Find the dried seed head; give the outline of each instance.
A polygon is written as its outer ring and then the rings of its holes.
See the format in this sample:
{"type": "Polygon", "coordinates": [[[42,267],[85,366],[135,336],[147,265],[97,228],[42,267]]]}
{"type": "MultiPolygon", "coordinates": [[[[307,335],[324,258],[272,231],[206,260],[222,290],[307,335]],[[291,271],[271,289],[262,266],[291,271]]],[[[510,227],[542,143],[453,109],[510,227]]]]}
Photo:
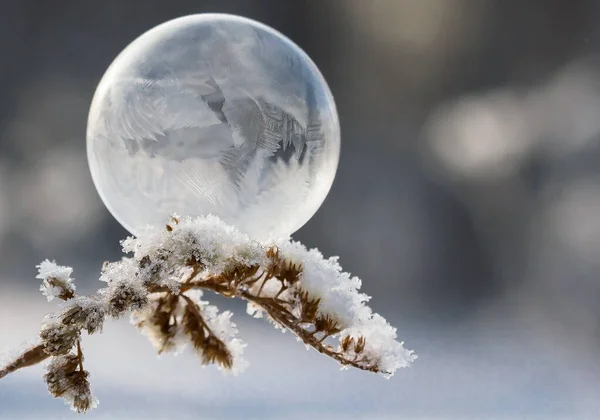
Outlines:
{"type": "Polygon", "coordinates": [[[314,323],[315,331],[323,332],[328,336],[338,334],[342,329],[339,324],[339,323],[334,320],[331,315],[327,314],[328,315],[321,315],[317,316],[314,323]]]}
{"type": "Polygon", "coordinates": [[[191,341],[193,346],[197,353],[201,358],[202,363],[206,365],[216,363],[227,369],[231,369],[233,365],[233,357],[226,344],[207,329],[205,322],[198,308],[194,307],[189,301],[185,308],[182,320],[184,331],[191,341]]]}
{"type": "Polygon", "coordinates": [[[47,373],[43,376],[47,384],[50,394],[57,398],[62,396],[69,391],[71,384],[66,378],[71,377],[76,371],[79,365],[79,360],[77,356],[73,354],[65,354],[65,355],[54,357],[51,361],[47,368],[47,373]]]}
{"type": "Polygon", "coordinates": [[[282,258],[277,247],[271,247],[266,251],[266,255],[268,262],[267,266],[271,276],[278,278],[284,285],[290,286],[299,281],[302,270],[302,264],[282,258]]]}
{"type": "Polygon", "coordinates": [[[365,348],[366,342],[366,340],[364,336],[360,336],[355,346],[354,350],[356,354],[359,354],[363,352],[365,348]]]}
{"type": "Polygon", "coordinates": [[[340,344],[340,348],[343,353],[345,353],[353,346],[354,340],[353,338],[349,336],[345,336],[341,341],[340,344]]]}
{"type": "Polygon", "coordinates": [[[67,354],[72,349],[76,341],[80,336],[80,330],[72,325],[67,325],[56,319],[52,319],[41,326],[40,336],[44,350],[47,353],[54,356],[67,354]]]}
{"type": "Polygon", "coordinates": [[[78,356],[73,354],[67,354],[58,357],[54,357],[48,366],[47,371],[44,377],[48,387],[49,393],[56,398],[62,397],[66,402],[70,404],[73,410],[79,413],[83,413],[96,406],[98,401],[91,394],[88,378],[89,374],[86,370],[81,370],[82,356],[78,356]]]}
{"type": "Polygon", "coordinates": [[[206,339],[206,336],[203,324],[202,323],[196,312],[191,309],[188,305],[186,305],[182,319],[184,331],[191,341],[193,346],[196,350],[200,350],[203,346],[206,339]]]}
{"type": "Polygon", "coordinates": [[[124,281],[119,281],[119,282],[111,284],[106,294],[107,310],[107,314],[113,318],[117,318],[129,311],[138,310],[142,309],[148,303],[147,292],[144,288],[137,284],[124,281]]]}
{"type": "Polygon", "coordinates": [[[85,297],[77,297],[75,300],[75,304],[80,308],[79,321],[82,328],[87,330],[88,334],[93,334],[97,332],[101,332],[103,327],[105,316],[105,308],[101,301],[97,299],[85,297]]]}
{"type": "Polygon", "coordinates": [[[303,321],[308,322],[313,322],[316,320],[321,300],[320,298],[311,297],[307,291],[300,289],[297,294],[300,304],[302,314],[301,317],[303,321]]]}
{"type": "Polygon", "coordinates": [[[201,349],[201,355],[202,363],[206,365],[216,363],[227,369],[231,369],[233,365],[233,361],[232,356],[225,343],[213,335],[209,335],[206,339],[201,349]]]}
{"type": "Polygon", "coordinates": [[[160,283],[162,277],[164,265],[165,265],[164,261],[159,259],[154,262],[150,257],[146,255],[139,260],[139,268],[138,277],[141,282],[146,286],[155,283],[160,283]]]}

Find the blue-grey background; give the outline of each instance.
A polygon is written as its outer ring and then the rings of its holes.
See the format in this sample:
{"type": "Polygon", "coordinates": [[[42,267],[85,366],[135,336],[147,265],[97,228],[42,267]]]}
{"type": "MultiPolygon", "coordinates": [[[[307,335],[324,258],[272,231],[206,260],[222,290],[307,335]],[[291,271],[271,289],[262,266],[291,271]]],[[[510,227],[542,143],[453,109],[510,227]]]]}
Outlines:
{"type": "MultiPolygon", "coordinates": [[[[0,350],[12,351],[36,336],[41,317],[55,308],[38,293],[35,265],[46,257],[74,267],[79,291],[94,292],[101,262],[120,258],[119,240],[127,235],[104,208],[92,184],[85,155],[86,117],[95,86],[114,57],[139,34],[168,19],[192,13],[229,12],[256,19],[278,29],[307,51],[323,72],[336,98],[342,127],[342,153],[336,182],[320,211],[294,237],[328,255],[339,255],[343,267],[362,278],[373,307],[398,327],[400,337],[421,356],[414,365],[388,381],[363,372],[346,371],[263,322],[246,318],[243,305],[219,300],[220,306],[235,310],[242,337],[248,341],[249,370],[240,377],[225,376],[212,368],[203,368],[191,354],[157,359],[151,346],[125,322],[107,324],[104,335],[84,340],[94,393],[102,402],[89,419],[600,419],[600,41],[600,2],[596,0],[271,0],[129,0],[1,0],[0,13],[0,350]]],[[[30,368],[0,381],[0,419],[74,419],[76,415],[46,394],[40,368],[30,368]]]]}

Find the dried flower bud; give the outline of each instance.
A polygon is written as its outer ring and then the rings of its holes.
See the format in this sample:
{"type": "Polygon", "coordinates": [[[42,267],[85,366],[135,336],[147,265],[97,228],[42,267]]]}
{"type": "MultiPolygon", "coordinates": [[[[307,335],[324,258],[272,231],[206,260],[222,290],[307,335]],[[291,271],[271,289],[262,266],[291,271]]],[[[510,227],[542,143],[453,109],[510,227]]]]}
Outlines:
{"type": "Polygon", "coordinates": [[[77,356],[71,353],[60,356],[53,357],[47,368],[47,372],[44,376],[50,394],[57,398],[65,394],[69,389],[69,382],[64,378],[71,377],[76,371],[79,364],[79,360],[77,356]]]}
{"type": "Polygon", "coordinates": [[[53,358],[48,366],[47,371],[44,377],[48,387],[49,393],[56,398],[62,397],[65,401],[71,405],[71,408],[79,413],[83,413],[97,406],[98,402],[91,394],[88,378],[89,374],[87,371],[81,369],[83,359],[82,355],[67,354],[53,358]]]}
{"type": "Polygon", "coordinates": [[[138,310],[142,309],[148,302],[147,291],[137,283],[121,281],[116,283],[111,284],[106,293],[107,310],[107,314],[112,317],[115,318],[119,317],[129,311],[138,310]]]}
{"type": "Polygon", "coordinates": [[[105,309],[101,301],[97,299],[86,297],[77,297],[75,300],[75,304],[80,310],[77,321],[78,321],[82,329],[87,330],[88,334],[93,334],[97,332],[101,332],[103,327],[105,316],[105,309]]]}
{"type": "Polygon", "coordinates": [[[160,283],[163,278],[164,265],[164,261],[159,259],[155,261],[151,260],[149,256],[145,256],[139,260],[139,265],[138,278],[143,284],[147,286],[154,283],[160,283]]]}
{"type": "Polygon", "coordinates": [[[63,310],[59,317],[61,323],[79,330],[83,329],[87,330],[89,335],[102,330],[105,314],[105,310],[101,301],[95,298],[83,297],[79,297],[75,298],[74,303],[63,310]]]}
{"type": "Polygon", "coordinates": [[[76,341],[80,336],[80,330],[72,325],[67,325],[57,319],[52,319],[42,325],[40,335],[45,352],[54,356],[66,354],[72,349],[76,341]]]}
{"type": "Polygon", "coordinates": [[[182,321],[184,326],[184,331],[188,336],[194,348],[205,365],[216,363],[227,369],[231,369],[233,363],[232,356],[225,343],[212,334],[210,331],[205,331],[205,322],[202,318],[199,309],[194,309],[189,303],[185,309],[182,321]]]}

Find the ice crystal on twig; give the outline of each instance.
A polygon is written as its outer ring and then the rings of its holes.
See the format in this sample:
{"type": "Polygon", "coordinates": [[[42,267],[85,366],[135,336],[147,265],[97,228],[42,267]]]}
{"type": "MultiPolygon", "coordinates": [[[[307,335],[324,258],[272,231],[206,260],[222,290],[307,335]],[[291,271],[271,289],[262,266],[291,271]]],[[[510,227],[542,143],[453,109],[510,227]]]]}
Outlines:
{"type": "Polygon", "coordinates": [[[75,294],[75,286],[71,277],[73,269],[69,267],[57,265],[54,261],[45,260],[37,266],[38,270],[38,274],[36,278],[41,279],[42,283],[39,290],[46,296],[48,301],[51,301],[55,298],[66,300],[73,298],[75,294]]]}
{"type": "Polygon", "coordinates": [[[222,312],[202,299],[206,290],[228,297],[244,299],[248,304],[248,314],[269,319],[277,328],[291,331],[308,347],[334,359],[344,368],[353,367],[390,377],[399,368],[408,366],[417,357],[396,340],[396,330],[366,305],[370,297],[359,292],[362,281],[343,272],[336,258],[325,259],[317,249],[309,250],[298,242],[282,241],[272,244],[260,244],[212,216],[193,219],[173,216],[164,229],[150,228],[140,236],[122,241],[123,251],[132,255],[116,262],[104,263],[100,279],[108,284],[90,297],[76,296],[70,269],[46,260],[38,266],[43,292],[48,298],[57,297],[68,302],[60,313],[47,316],[40,331],[41,344],[28,349],[0,372],[0,378],[18,369],[52,358],[45,378],[51,394],[66,399],[77,412],[84,412],[98,404],[89,391],[88,372],[84,370],[80,336],[83,330],[91,334],[101,331],[106,317],[118,318],[130,312],[132,322],[152,343],[159,353],[178,352],[188,346],[197,354],[202,364],[214,364],[222,369],[236,373],[243,371],[248,365],[242,356],[246,344],[237,337],[238,330],[228,311],[222,312]]]}

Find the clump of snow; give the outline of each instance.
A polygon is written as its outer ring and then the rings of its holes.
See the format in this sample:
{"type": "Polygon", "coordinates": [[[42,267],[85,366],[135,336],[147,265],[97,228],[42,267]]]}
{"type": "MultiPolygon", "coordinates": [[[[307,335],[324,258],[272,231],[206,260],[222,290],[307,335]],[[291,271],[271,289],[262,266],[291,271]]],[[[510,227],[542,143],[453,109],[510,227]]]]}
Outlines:
{"type": "Polygon", "coordinates": [[[170,230],[151,228],[147,228],[138,238],[130,237],[121,242],[124,253],[133,253],[135,258],[138,262],[147,257],[152,261],[162,261],[173,268],[184,266],[191,256],[204,264],[207,271],[214,274],[221,273],[236,263],[250,265],[262,263],[264,256],[264,248],[257,242],[252,240],[235,228],[226,224],[217,217],[210,215],[206,217],[196,218],[187,217],[183,218],[172,217],[177,221],[169,224],[170,230]]]}
{"type": "Polygon", "coordinates": [[[325,258],[317,249],[308,249],[299,242],[289,241],[281,241],[277,245],[283,258],[299,262],[302,266],[302,271],[300,279],[300,283],[303,289],[313,296],[321,299],[320,307],[323,312],[337,315],[335,319],[345,325],[349,325],[369,318],[371,314],[370,310],[365,304],[371,297],[359,292],[362,282],[358,277],[351,277],[349,273],[343,272],[338,262],[338,257],[325,258]]]}
{"type": "Polygon", "coordinates": [[[43,280],[39,290],[46,296],[48,301],[51,301],[55,298],[57,298],[66,291],[74,293],[76,289],[71,275],[73,271],[72,267],[58,265],[55,261],[51,261],[47,259],[35,267],[38,268],[38,274],[35,278],[43,280]]]}
{"type": "Polygon", "coordinates": [[[338,257],[325,258],[317,249],[308,249],[299,242],[289,241],[282,241],[277,244],[282,257],[301,264],[302,268],[299,285],[313,297],[320,299],[319,310],[323,313],[328,314],[342,326],[341,338],[348,336],[357,338],[362,336],[365,340],[365,347],[361,354],[371,360],[376,360],[380,370],[384,376],[389,377],[399,368],[406,367],[417,358],[413,351],[405,349],[402,342],[397,341],[396,328],[392,327],[382,316],[373,313],[366,304],[371,298],[359,291],[362,283],[358,277],[353,277],[348,273],[343,271],[338,262],[338,257]]]}

